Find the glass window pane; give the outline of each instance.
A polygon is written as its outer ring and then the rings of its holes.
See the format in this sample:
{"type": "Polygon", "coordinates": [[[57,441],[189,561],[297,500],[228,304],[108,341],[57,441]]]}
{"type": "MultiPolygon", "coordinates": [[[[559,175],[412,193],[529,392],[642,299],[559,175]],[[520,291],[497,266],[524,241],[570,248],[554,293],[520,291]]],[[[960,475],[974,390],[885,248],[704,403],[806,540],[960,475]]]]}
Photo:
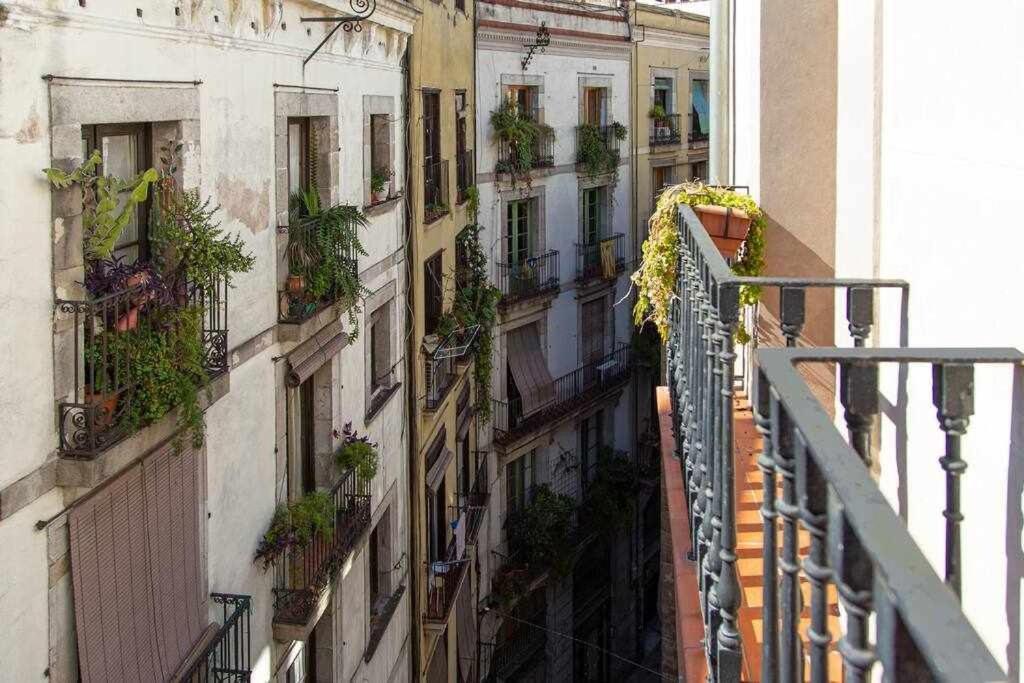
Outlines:
{"type": "MultiPolygon", "coordinates": [[[[133,178],[140,172],[137,161],[138,157],[137,138],[133,135],[114,135],[102,137],[103,174],[126,180],[133,178]]],[[[134,262],[138,257],[138,251],[137,247],[132,250],[120,250],[116,248],[126,245],[138,244],[139,236],[139,225],[138,214],[136,210],[131,216],[127,225],[115,243],[115,251],[127,262],[134,262]]],[[[128,194],[122,194],[118,203],[118,210],[122,209],[128,201],[128,194]]]]}
{"type": "Polygon", "coordinates": [[[288,128],[288,149],[289,193],[293,194],[301,191],[302,142],[302,126],[298,123],[289,123],[288,128]]]}

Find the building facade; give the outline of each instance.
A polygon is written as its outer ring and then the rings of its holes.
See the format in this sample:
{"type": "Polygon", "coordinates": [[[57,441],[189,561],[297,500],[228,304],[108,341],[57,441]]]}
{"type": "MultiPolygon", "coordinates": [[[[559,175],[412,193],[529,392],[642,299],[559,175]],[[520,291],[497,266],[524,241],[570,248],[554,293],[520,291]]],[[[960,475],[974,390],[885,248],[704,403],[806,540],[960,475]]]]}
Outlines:
{"type": "Polygon", "coordinates": [[[411,313],[406,355],[410,379],[410,499],[413,564],[413,679],[444,683],[476,679],[475,546],[487,484],[486,459],[478,453],[473,366],[474,331],[453,321],[460,259],[459,238],[474,221],[470,206],[474,170],[476,130],[473,45],[475,1],[471,0],[423,1],[408,56],[409,83],[407,128],[410,187],[408,233],[411,313]]]}
{"type": "Polygon", "coordinates": [[[627,268],[635,253],[631,200],[634,184],[632,146],[638,132],[632,115],[631,30],[628,18],[614,3],[578,5],[480,2],[477,17],[478,180],[482,242],[488,253],[492,280],[500,291],[493,360],[493,415],[486,429],[495,483],[478,561],[482,614],[480,622],[481,672],[492,680],[619,680],[623,673],[610,651],[635,659],[639,650],[637,520],[634,496],[640,485],[633,471],[636,439],[627,268]],[[600,495],[627,469],[621,489],[629,500],[600,495]],[[622,502],[616,513],[601,516],[597,500],[622,502]]]}
{"type": "Polygon", "coordinates": [[[2,255],[5,306],[20,330],[5,329],[4,394],[17,399],[0,419],[8,443],[0,456],[1,622],[18,637],[0,648],[3,680],[156,680],[250,674],[253,681],[409,680],[410,660],[408,406],[403,399],[406,271],[405,81],[403,63],[419,10],[402,2],[378,1],[356,30],[334,30],[347,9],[337,2],[27,2],[0,5],[0,116],[5,244],[21,246],[2,255]],[[91,158],[94,149],[103,157],[97,173],[131,179],[151,166],[160,180],[140,200],[120,198],[104,209],[78,179],[69,186],[47,183],[44,167],[70,172],[91,158]],[[191,279],[218,265],[191,247],[217,239],[216,225],[235,242],[236,266],[229,282],[191,279]],[[348,468],[335,457],[353,443],[372,443],[376,467],[348,468]],[[102,241],[100,211],[126,221],[108,244],[102,241]]]}

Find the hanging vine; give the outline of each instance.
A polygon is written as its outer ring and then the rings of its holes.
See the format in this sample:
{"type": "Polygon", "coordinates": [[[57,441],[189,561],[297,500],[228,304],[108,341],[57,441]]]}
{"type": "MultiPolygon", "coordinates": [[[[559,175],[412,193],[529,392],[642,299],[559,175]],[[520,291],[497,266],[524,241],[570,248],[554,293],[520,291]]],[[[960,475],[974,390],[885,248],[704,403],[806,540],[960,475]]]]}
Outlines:
{"type": "MultiPolygon", "coordinates": [[[[763,212],[752,198],[728,189],[705,185],[699,181],[666,188],[659,198],[657,207],[649,222],[649,236],[642,246],[642,259],[639,267],[630,278],[639,290],[634,310],[634,323],[641,327],[648,322],[654,323],[663,341],[668,337],[669,312],[677,287],[680,240],[677,218],[679,205],[713,205],[741,209],[751,217],[751,228],[737,257],[732,264],[733,272],[741,276],[758,276],[763,272],[765,264],[765,246],[764,233],[766,224],[763,212]]],[[[760,297],[760,287],[744,286],[740,288],[739,299],[741,306],[755,305],[760,297]]],[[[749,342],[749,333],[743,328],[742,322],[736,333],[736,342],[743,343],[749,342]]]]}

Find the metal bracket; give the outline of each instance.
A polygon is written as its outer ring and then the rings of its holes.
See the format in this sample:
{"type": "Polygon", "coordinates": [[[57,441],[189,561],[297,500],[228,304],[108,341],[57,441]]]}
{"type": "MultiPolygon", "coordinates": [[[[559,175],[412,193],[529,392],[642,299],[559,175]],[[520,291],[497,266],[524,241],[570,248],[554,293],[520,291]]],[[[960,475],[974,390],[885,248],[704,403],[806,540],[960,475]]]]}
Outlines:
{"type": "Polygon", "coordinates": [[[546,27],[546,23],[543,21],[537,31],[535,42],[526,44],[527,54],[522,58],[521,62],[522,70],[525,72],[537,49],[543,53],[545,49],[550,43],[550,35],[546,27]]]}
{"type": "Polygon", "coordinates": [[[373,15],[376,9],[376,0],[349,0],[349,4],[355,14],[345,16],[327,17],[301,17],[300,21],[304,23],[328,23],[335,22],[335,24],[327,34],[307,57],[303,61],[303,68],[322,48],[334,35],[340,29],[349,32],[362,32],[361,22],[373,15]]]}

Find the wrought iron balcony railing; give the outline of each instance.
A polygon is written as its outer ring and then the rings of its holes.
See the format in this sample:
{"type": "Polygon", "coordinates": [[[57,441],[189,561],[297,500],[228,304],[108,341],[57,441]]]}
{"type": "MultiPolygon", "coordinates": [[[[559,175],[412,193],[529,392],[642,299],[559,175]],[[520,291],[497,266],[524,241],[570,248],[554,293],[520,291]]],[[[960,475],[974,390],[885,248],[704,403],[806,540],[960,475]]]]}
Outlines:
{"type": "MultiPolygon", "coordinates": [[[[343,292],[333,290],[327,291],[318,299],[311,294],[309,278],[306,276],[299,291],[286,291],[282,293],[282,302],[279,312],[279,322],[287,324],[299,324],[312,318],[323,310],[339,301],[343,292]]],[[[321,240],[318,234],[323,224],[316,218],[296,218],[287,228],[290,250],[294,244],[303,245],[301,250],[305,259],[314,264],[322,263],[326,255],[320,247],[321,240]]],[[[343,247],[338,246],[337,255],[341,264],[357,278],[359,270],[359,255],[353,243],[343,247]]]]}
{"type": "Polygon", "coordinates": [[[681,141],[681,115],[677,113],[672,113],[661,117],[651,118],[650,122],[649,139],[649,145],[653,147],[658,146],[679,144],[681,141]]]}
{"type": "Polygon", "coordinates": [[[336,513],[332,531],[315,535],[304,547],[292,547],[274,562],[274,622],[304,625],[313,617],[321,594],[329,585],[331,578],[353,549],[370,521],[371,506],[369,483],[359,478],[353,470],[347,470],[330,491],[336,513]]]}
{"type": "Polygon", "coordinates": [[[598,359],[582,365],[572,371],[553,380],[551,399],[547,404],[528,415],[523,414],[522,400],[518,398],[503,401],[493,398],[493,415],[494,441],[499,444],[506,444],[525,434],[545,426],[602,395],[618,388],[627,381],[632,369],[631,347],[627,344],[617,343],[613,351],[598,359]]]}
{"type": "Polygon", "coordinates": [[[251,600],[249,596],[214,593],[210,595],[213,602],[222,606],[221,625],[216,634],[194,660],[192,664],[177,680],[190,683],[200,683],[245,682],[250,680],[252,651],[251,634],[251,600]]]}
{"type": "Polygon", "coordinates": [[[481,682],[492,683],[510,678],[526,665],[534,663],[543,658],[543,653],[547,644],[546,613],[539,612],[519,623],[511,635],[496,642],[488,643],[481,643],[481,682]]]}
{"type": "Polygon", "coordinates": [[[501,304],[506,305],[533,297],[559,291],[559,252],[551,250],[538,256],[530,257],[517,263],[498,263],[498,288],[502,295],[501,304]]]}
{"type": "Polygon", "coordinates": [[[613,279],[625,270],[624,243],[624,233],[615,233],[611,236],[589,243],[576,243],[576,278],[578,282],[584,282],[599,277],[613,279]]]}
{"type": "Polygon", "coordinates": [[[425,385],[426,389],[425,408],[430,411],[436,410],[440,407],[457,377],[455,370],[455,357],[443,354],[439,356],[431,354],[426,360],[425,367],[425,385]]]}
{"type": "Polygon", "coordinates": [[[577,153],[576,158],[577,164],[587,164],[592,160],[590,155],[594,152],[591,147],[596,140],[609,166],[618,163],[620,151],[619,146],[619,140],[616,134],[617,125],[596,126],[592,124],[583,124],[576,127],[576,147],[577,153]]]}
{"type": "MultiPolygon", "coordinates": [[[[554,150],[555,136],[554,129],[546,126],[540,126],[530,148],[529,169],[550,167],[554,165],[554,150]]],[[[506,173],[521,166],[517,157],[517,151],[506,139],[499,139],[498,148],[498,159],[495,169],[496,173],[506,173]]]]}
{"type": "Polygon", "coordinates": [[[475,452],[479,462],[477,470],[473,477],[470,490],[461,496],[460,511],[465,514],[466,532],[466,544],[472,544],[476,542],[488,504],[490,497],[490,485],[486,451],[475,452]]]}
{"type": "Polygon", "coordinates": [[[476,183],[475,174],[475,156],[473,150],[466,150],[456,156],[457,194],[457,203],[462,205],[468,198],[468,190],[476,183]]]}
{"type": "Polygon", "coordinates": [[[427,606],[425,618],[428,622],[446,622],[451,612],[458,594],[466,578],[469,566],[469,561],[465,554],[465,548],[459,548],[454,535],[446,549],[444,560],[432,563],[428,568],[428,575],[427,606]]]}
{"type": "Polygon", "coordinates": [[[447,159],[424,164],[424,221],[428,223],[438,219],[450,212],[449,201],[449,163],[447,159]]]}
{"type": "MultiPolygon", "coordinates": [[[[738,619],[741,602],[737,553],[759,552],[761,562],[745,591],[758,586],[763,593],[762,626],[759,647],[762,680],[804,681],[806,667],[811,681],[829,681],[830,640],[840,635],[838,651],[848,680],[871,680],[873,663],[880,661],[886,680],[1000,680],[1005,678],[955,601],[955,593],[944,587],[874,482],[864,462],[871,458],[871,432],[879,404],[877,364],[925,362],[937,368],[936,402],[947,437],[947,572],[959,565],[957,474],[962,471],[956,430],[961,423],[972,363],[1019,362],[1024,356],[1013,350],[970,352],[899,349],[797,349],[804,323],[807,288],[845,289],[849,329],[855,347],[863,347],[874,327],[874,297],[879,290],[894,289],[901,293],[901,321],[905,321],[909,287],[902,281],[738,277],[732,273],[690,208],[681,205],[679,217],[681,244],[679,288],[672,312],[667,371],[677,455],[681,465],[705,631],[704,643],[710,680],[730,683],[741,680],[744,644],[738,619]],[[740,315],[739,288],[750,285],[779,289],[780,326],[786,349],[759,349],[753,375],[754,421],[765,442],[757,464],[762,473],[760,548],[737,547],[736,453],[734,449],[734,335],[740,315]],[[839,395],[849,430],[849,443],[838,434],[822,399],[808,388],[809,366],[815,363],[839,365],[839,395]],[[805,614],[801,595],[804,581],[809,585],[809,631],[804,642],[799,621],[805,614]],[[829,602],[833,584],[845,609],[845,628],[836,626],[836,607],[829,602]],[[869,623],[876,620],[876,647],[868,643],[869,623]],[[808,529],[809,546],[804,547],[797,523],[808,529]]],[[[955,590],[958,573],[946,580],[955,590]]],[[[906,344],[905,322],[899,339],[906,344]]]]}
{"type": "Polygon", "coordinates": [[[173,306],[192,306],[202,309],[201,332],[204,370],[211,379],[227,371],[227,284],[221,279],[207,286],[187,285],[179,300],[171,302],[157,301],[139,285],[93,299],[55,301],[58,314],[69,315],[75,332],[72,353],[74,365],[74,392],[70,400],[59,403],[59,446],[63,456],[90,460],[128,436],[137,425],[132,415],[137,387],[132,382],[132,356],[120,336],[134,334],[141,329],[156,329],[163,324],[161,312],[173,306]]]}

